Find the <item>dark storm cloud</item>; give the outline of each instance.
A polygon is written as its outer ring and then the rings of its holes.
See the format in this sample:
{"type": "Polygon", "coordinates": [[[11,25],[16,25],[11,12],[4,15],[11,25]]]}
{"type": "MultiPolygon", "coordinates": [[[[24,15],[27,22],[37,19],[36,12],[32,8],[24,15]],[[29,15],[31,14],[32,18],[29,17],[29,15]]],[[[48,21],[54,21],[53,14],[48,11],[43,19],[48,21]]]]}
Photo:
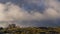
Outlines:
{"type": "Polygon", "coordinates": [[[37,0],[37,3],[36,0],[35,1],[33,0],[0,0],[1,3],[12,2],[12,3],[20,5],[20,7],[22,7],[23,8],[29,12],[33,11],[34,10],[38,11],[39,12],[43,13],[43,11],[44,11],[46,7],[43,2],[43,0],[37,0]]]}

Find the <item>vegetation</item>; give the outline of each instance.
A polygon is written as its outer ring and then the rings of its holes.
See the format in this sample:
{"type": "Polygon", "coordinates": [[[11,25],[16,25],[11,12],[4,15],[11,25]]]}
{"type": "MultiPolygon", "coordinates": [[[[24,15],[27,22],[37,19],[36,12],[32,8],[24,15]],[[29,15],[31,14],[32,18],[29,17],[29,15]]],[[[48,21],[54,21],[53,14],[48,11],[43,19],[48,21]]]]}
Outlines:
{"type": "Polygon", "coordinates": [[[53,28],[51,27],[31,27],[21,28],[17,26],[14,24],[9,24],[9,26],[5,28],[1,27],[0,28],[0,34],[60,34],[60,27],[53,28]]]}

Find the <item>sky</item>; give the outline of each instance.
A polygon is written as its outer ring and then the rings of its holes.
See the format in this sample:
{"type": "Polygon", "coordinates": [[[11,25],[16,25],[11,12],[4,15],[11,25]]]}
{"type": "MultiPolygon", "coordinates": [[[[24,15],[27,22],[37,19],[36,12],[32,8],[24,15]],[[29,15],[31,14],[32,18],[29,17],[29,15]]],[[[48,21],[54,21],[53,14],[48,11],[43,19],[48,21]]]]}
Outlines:
{"type": "Polygon", "coordinates": [[[5,27],[10,24],[17,24],[18,26],[25,27],[59,27],[60,25],[60,0],[0,0],[0,25],[1,27],[5,27]]]}

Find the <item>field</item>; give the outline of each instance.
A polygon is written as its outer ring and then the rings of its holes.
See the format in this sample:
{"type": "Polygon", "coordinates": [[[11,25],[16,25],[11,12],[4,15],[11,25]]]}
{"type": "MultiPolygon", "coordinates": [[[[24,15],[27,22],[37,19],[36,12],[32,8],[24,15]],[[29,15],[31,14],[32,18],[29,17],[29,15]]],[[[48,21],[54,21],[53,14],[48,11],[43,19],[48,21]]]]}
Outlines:
{"type": "Polygon", "coordinates": [[[9,24],[8,27],[5,28],[1,27],[0,28],[0,34],[60,34],[60,27],[30,27],[22,28],[24,27],[20,28],[21,27],[14,25],[16,24],[9,24]]]}

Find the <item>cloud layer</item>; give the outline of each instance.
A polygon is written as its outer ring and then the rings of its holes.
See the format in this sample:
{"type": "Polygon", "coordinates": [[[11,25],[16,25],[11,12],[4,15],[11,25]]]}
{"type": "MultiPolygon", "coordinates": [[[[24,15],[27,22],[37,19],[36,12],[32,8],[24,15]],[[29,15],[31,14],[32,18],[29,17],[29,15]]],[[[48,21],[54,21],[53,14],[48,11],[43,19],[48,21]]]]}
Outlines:
{"type": "Polygon", "coordinates": [[[57,20],[57,18],[60,18],[60,3],[57,0],[29,0],[27,1],[27,0],[25,2],[29,3],[27,5],[23,3],[23,4],[19,4],[22,5],[22,7],[11,2],[6,2],[4,5],[3,3],[0,3],[0,22],[1,22],[1,24],[4,24],[0,26],[6,26],[6,24],[14,23],[21,26],[27,27],[27,26],[55,26],[58,25],[59,26],[58,24],[60,23],[55,23],[56,20],[57,20]],[[36,6],[36,8],[34,8],[33,6],[36,6]],[[29,9],[29,7],[32,7],[29,9]],[[33,3],[34,5],[32,5],[33,3]],[[32,9],[31,11],[30,9],[32,9]],[[29,13],[29,11],[31,12],[29,13]],[[49,21],[51,21],[51,23],[49,21]],[[49,25],[47,25],[48,23],[49,25]],[[43,12],[43,13],[40,13],[43,12]],[[43,5],[45,5],[43,6],[43,5]],[[38,7],[40,7],[38,8],[38,7]],[[42,10],[44,10],[42,11],[42,10]],[[45,20],[47,20],[45,21],[45,20]],[[29,6],[28,6],[29,5],[29,6]],[[46,24],[45,24],[46,23],[46,24]],[[5,25],[4,25],[5,24],[5,25]]]}

